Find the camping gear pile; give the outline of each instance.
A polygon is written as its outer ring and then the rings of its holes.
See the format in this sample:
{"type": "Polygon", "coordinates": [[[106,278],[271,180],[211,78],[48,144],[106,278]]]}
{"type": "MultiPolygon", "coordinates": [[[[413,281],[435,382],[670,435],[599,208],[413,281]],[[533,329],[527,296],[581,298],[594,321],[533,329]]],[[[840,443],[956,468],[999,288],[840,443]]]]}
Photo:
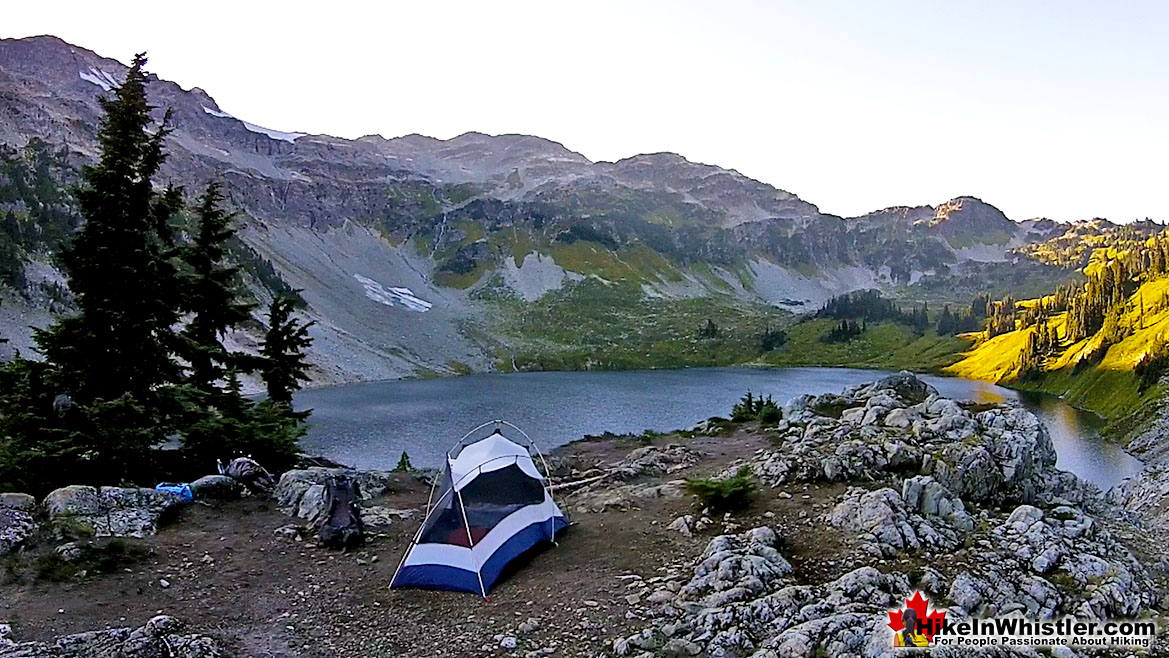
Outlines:
{"type": "Polygon", "coordinates": [[[257,462],[249,457],[238,457],[225,466],[220,462],[218,466],[219,473],[230,477],[238,481],[254,493],[266,495],[271,494],[277,483],[275,478],[262,466],[257,462]]]}
{"type": "Polygon", "coordinates": [[[539,545],[555,542],[557,534],[568,526],[567,520],[553,499],[543,456],[527,434],[512,424],[498,420],[484,424],[468,433],[447,453],[443,471],[434,481],[423,524],[403,558],[390,587],[414,587],[472,592],[485,597],[510,563],[539,545]],[[537,469],[536,458],[545,470],[537,469]]]}

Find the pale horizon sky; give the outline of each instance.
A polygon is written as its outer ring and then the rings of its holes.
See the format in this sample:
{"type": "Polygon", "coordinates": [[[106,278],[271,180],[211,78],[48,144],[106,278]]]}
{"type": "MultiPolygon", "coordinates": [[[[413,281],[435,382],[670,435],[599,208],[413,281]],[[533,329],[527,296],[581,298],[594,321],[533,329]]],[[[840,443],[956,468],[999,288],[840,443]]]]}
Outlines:
{"type": "Polygon", "coordinates": [[[830,213],[851,216],[894,205],[936,204],[960,195],[978,196],[1017,220],[1041,216],[1057,219],[1169,220],[1165,157],[1169,150],[1169,2],[996,1],[965,3],[921,1],[697,2],[428,2],[330,3],[262,2],[142,3],[45,1],[6,7],[0,38],[51,34],[125,63],[140,50],[149,52],[149,70],[186,88],[201,87],[228,113],[269,128],[340,136],[424,134],[445,139],[468,131],[530,134],[554,140],[594,160],[614,160],[646,152],[674,151],[692,160],[727,167],[793,193],[830,213]]]}

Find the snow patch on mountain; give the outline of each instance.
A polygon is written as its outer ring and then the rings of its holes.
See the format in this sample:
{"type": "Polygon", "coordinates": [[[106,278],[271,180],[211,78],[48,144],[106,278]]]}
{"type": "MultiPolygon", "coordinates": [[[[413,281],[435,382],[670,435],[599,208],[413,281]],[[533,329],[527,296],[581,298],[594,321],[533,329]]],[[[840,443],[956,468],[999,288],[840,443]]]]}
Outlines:
{"type": "Polygon", "coordinates": [[[237,118],[230,114],[203,106],[202,108],[206,114],[220,118],[228,118],[240,121],[246,129],[252,132],[265,135],[275,140],[283,141],[294,143],[297,138],[305,136],[305,133],[289,132],[275,130],[263,127],[237,118]]]}
{"type": "Polygon", "coordinates": [[[367,297],[372,300],[385,305],[393,307],[396,302],[409,310],[420,312],[425,312],[431,310],[432,304],[416,296],[410,288],[402,287],[395,287],[385,288],[381,283],[359,274],[353,274],[354,278],[358,280],[363,286],[367,297]]]}
{"type": "Polygon", "coordinates": [[[750,272],[754,279],[754,292],[766,302],[807,311],[816,309],[833,296],[857,290],[886,288],[890,283],[881,273],[859,266],[842,266],[819,268],[814,276],[781,266],[764,259],[754,259],[749,265],[750,272]]]}
{"type": "Polygon", "coordinates": [[[98,69],[94,67],[90,67],[88,71],[79,71],[79,78],[96,85],[100,87],[105,91],[109,91],[118,84],[111,74],[103,70],[98,69]]]}

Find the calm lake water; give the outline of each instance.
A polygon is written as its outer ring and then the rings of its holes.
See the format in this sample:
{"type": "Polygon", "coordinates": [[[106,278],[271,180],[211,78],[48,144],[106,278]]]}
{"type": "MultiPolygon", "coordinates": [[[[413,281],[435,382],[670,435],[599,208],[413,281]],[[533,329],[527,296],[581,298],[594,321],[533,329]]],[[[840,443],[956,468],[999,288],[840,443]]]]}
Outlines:
{"type": "MultiPolygon", "coordinates": [[[[742,368],[606,372],[496,373],[434,379],[363,383],[303,391],[296,397],[297,408],[312,408],[311,427],[304,443],[308,452],[361,468],[394,468],[402,451],[407,451],[416,467],[441,465],[442,455],[465,433],[481,423],[501,417],[522,427],[545,451],[591,433],[638,433],[646,429],[665,431],[688,427],[713,415],[729,415],[730,408],[748,389],[784,402],[798,395],[833,392],[886,375],[879,371],[837,368],[751,369],[742,368]]],[[[1141,470],[1141,463],[1117,446],[1099,439],[1100,418],[1077,410],[1055,397],[1020,393],[985,382],[943,377],[923,377],[947,397],[989,402],[1017,399],[1041,417],[1048,427],[1059,456],[1058,465],[1106,489],[1141,470]]]]}

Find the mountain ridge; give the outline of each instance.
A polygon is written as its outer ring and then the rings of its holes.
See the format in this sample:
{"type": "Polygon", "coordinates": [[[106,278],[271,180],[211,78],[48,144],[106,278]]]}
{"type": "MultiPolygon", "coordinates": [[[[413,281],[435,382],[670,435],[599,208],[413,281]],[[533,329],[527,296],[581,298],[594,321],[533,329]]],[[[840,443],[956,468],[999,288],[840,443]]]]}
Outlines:
{"type": "MultiPolygon", "coordinates": [[[[725,168],[694,162],[674,152],[638,154],[612,162],[595,162],[553,140],[522,134],[491,135],[473,131],[445,140],[414,134],[390,138],[368,135],[355,140],[269,129],[227,114],[201,86],[188,89],[151,75],[148,90],[155,105],[173,111],[162,178],[184,185],[191,195],[211,180],[220,180],[230,205],[240,213],[241,238],[292,287],[303,289],[309,316],[318,321],[322,369],[333,372],[324,381],[350,376],[362,379],[489,369],[511,360],[515,341],[490,329],[495,289],[533,304],[544,295],[591,278],[633,288],[651,299],[727,298],[728,302],[801,312],[813,310],[831,295],[867,287],[925,297],[974,287],[990,268],[1027,259],[1017,248],[1063,232],[1062,224],[1018,223],[972,195],[929,206],[890,208],[851,218],[827,214],[798,195],[725,168]],[[424,312],[394,303],[394,287],[433,304],[424,312]],[[913,287],[936,281],[928,292],[913,287]]],[[[68,160],[78,167],[96,155],[95,132],[101,113],[97,98],[118,82],[126,66],[54,37],[0,40],[0,143],[21,149],[35,139],[66,148],[68,160]]],[[[29,254],[29,259],[49,262],[51,255],[29,254]]]]}
{"type": "MultiPolygon", "coordinates": [[[[535,142],[557,149],[570,159],[581,164],[603,166],[605,173],[615,170],[625,176],[630,167],[662,158],[672,160],[674,164],[702,169],[709,175],[723,175],[774,191],[780,198],[802,200],[794,193],[745,175],[735,169],[711,164],[692,161],[684,155],[668,151],[635,154],[612,161],[594,161],[554,140],[539,136],[517,133],[490,134],[477,131],[469,131],[446,140],[416,133],[393,137],[371,134],[351,140],[326,134],[303,133],[273,130],[307,138],[311,141],[330,143],[375,143],[384,154],[387,146],[423,141],[434,149],[463,149],[473,140],[487,140],[503,144],[503,151],[511,147],[504,143],[510,141],[535,142]]],[[[18,60],[33,61],[36,57],[28,57],[30,48],[38,56],[43,54],[44,48],[37,48],[47,42],[51,49],[67,49],[71,55],[76,55],[113,65],[120,70],[107,72],[116,82],[127,66],[115,59],[102,56],[84,47],[73,45],[51,34],[14,39],[0,39],[0,51],[16,50],[18,56],[5,58],[0,53],[0,63],[9,71],[14,69],[31,72],[28,67],[12,66],[11,61],[18,60]]],[[[246,120],[225,113],[211,95],[201,86],[193,86],[189,89],[150,74],[152,86],[165,85],[194,96],[206,102],[206,107],[225,115],[217,118],[227,118],[246,123],[246,120]]],[[[410,155],[409,149],[401,150],[390,148],[386,154],[399,158],[410,155]]],[[[77,76],[82,80],[87,80],[87,72],[79,67],[77,76]]],[[[859,216],[868,216],[888,209],[879,209],[859,216]]],[[[960,196],[955,199],[969,199],[981,201],[972,196],[960,196]]],[[[813,204],[807,204],[818,213],[819,209],[813,204]]],[[[411,149],[418,150],[418,144],[411,144],[411,149]]],[[[470,179],[457,182],[475,182],[470,179]]]]}

